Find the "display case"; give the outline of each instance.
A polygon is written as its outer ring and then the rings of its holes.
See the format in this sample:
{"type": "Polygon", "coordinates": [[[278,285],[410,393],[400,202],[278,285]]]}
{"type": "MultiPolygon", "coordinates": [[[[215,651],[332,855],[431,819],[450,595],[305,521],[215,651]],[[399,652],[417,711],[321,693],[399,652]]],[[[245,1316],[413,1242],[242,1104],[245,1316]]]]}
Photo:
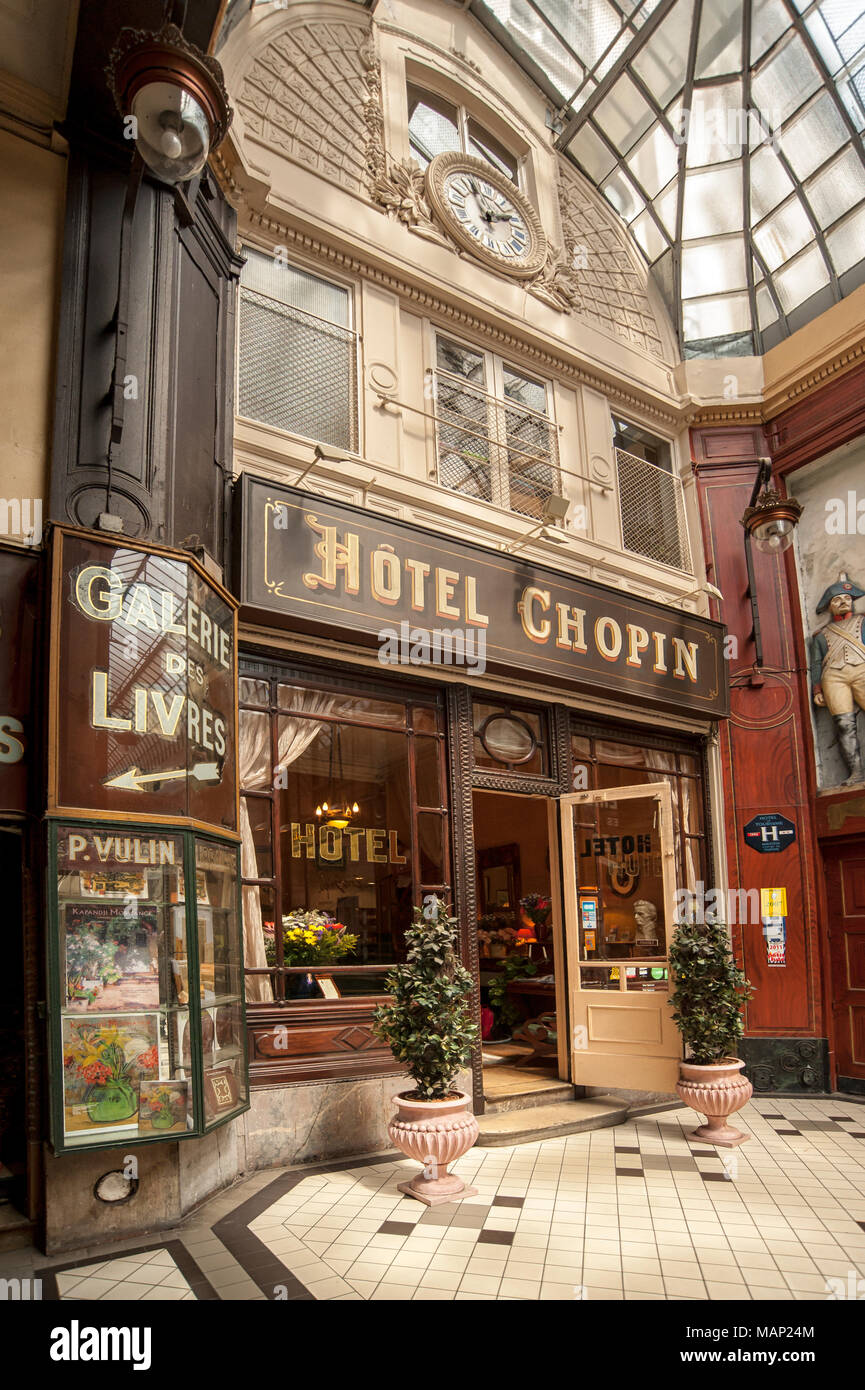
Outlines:
{"type": "Polygon", "coordinates": [[[52,1141],[57,1152],[199,1136],[248,1109],[248,1090],[238,852],[236,842],[164,826],[63,821],[50,823],[48,896],[52,1141]]]}

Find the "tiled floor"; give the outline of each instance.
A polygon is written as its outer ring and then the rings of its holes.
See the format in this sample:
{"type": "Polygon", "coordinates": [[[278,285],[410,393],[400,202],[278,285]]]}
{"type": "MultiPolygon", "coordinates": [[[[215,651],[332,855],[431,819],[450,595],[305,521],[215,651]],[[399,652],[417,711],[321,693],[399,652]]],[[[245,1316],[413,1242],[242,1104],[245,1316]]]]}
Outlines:
{"type": "Polygon", "coordinates": [[[150,1251],[123,1255],[108,1261],[82,1265],[56,1273],[56,1279],[60,1298],[66,1300],[158,1300],[193,1300],[196,1296],[168,1249],[163,1248],[150,1251]]]}
{"type": "Polygon", "coordinates": [[[517,1299],[522,1300],[810,1300],[849,1296],[865,1273],[865,1107],[836,1100],[785,1100],[753,1102],[739,1117],[753,1138],[737,1150],[719,1152],[688,1138],[698,1118],[685,1108],[662,1112],[613,1128],[517,1147],[472,1150],[456,1166],[479,1192],[462,1203],[428,1209],[396,1190],[416,1165],[387,1156],[320,1168],[262,1172],[206,1205],[195,1218],[143,1251],[85,1252],[59,1266],[35,1254],[27,1264],[15,1253],[0,1260],[0,1275],[42,1276],[46,1297],[112,1299],[209,1298],[232,1299],[405,1300],[517,1299]]]}

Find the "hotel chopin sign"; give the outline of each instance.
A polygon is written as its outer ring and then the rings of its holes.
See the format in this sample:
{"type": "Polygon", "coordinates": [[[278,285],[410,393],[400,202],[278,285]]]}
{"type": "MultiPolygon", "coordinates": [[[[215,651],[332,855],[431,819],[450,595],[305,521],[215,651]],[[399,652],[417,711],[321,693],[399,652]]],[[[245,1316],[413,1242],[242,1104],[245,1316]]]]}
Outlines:
{"type": "Polygon", "coordinates": [[[174,552],[58,528],[53,537],[49,808],[193,819],[224,830],[237,828],[236,715],[236,602],[191,560],[174,552]]]}
{"type": "Polygon", "coordinates": [[[413,634],[445,629],[484,629],[488,670],[712,718],[728,713],[723,626],[601,585],[366,512],[244,475],[242,482],[241,602],[265,622],[374,645],[383,629],[407,624],[413,634]]]}

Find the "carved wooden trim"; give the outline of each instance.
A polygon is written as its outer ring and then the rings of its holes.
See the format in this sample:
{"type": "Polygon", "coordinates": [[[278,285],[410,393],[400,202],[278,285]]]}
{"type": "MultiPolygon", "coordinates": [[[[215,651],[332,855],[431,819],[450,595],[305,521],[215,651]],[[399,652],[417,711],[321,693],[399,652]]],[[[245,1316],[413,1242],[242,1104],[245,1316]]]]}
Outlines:
{"type": "Polygon", "coordinates": [[[293,1001],[285,1004],[247,1002],[246,1010],[251,1088],[319,1079],[362,1079],[374,1074],[402,1073],[389,1048],[374,1036],[371,1027],[375,1007],[384,1000],[384,996],[360,996],[333,1002],[319,999],[293,1001]],[[284,1030],[285,1047],[275,1045],[276,1030],[284,1030]]]}
{"type": "MultiPolygon", "coordinates": [[[[472,1020],[480,1027],[479,954],[476,927],[478,913],[477,904],[472,792],[473,739],[471,693],[467,686],[450,685],[446,692],[448,743],[448,765],[452,811],[453,839],[453,893],[455,910],[460,919],[463,962],[472,974],[475,984],[471,998],[472,1020]]],[[[482,1047],[480,1041],[472,1056],[473,1097],[475,1113],[484,1113],[482,1047]]]]}
{"type": "Polygon", "coordinates": [[[475,769],[472,773],[472,787],[502,792],[550,796],[560,795],[560,788],[558,778],[522,776],[508,772],[498,772],[486,769],[475,769]]]}
{"type": "Polygon", "coordinates": [[[551,712],[550,724],[552,752],[558,780],[558,787],[555,795],[567,795],[573,790],[571,783],[571,746],[570,742],[571,724],[571,711],[567,706],[554,705],[551,712]]]}

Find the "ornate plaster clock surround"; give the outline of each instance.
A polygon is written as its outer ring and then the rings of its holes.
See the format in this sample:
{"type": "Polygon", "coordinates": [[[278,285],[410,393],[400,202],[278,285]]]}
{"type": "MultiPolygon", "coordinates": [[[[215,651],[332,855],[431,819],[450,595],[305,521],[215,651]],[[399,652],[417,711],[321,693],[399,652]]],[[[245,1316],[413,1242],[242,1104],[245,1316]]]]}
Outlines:
{"type": "Polygon", "coordinates": [[[426,192],[430,204],[454,240],[488,267],[516,278],[529,278],[538,274],[547,260],[547,241],[537,213],[512,182],[481,159],[458,152],[446,152],[436,156],[426,170],[426,192]]]}

